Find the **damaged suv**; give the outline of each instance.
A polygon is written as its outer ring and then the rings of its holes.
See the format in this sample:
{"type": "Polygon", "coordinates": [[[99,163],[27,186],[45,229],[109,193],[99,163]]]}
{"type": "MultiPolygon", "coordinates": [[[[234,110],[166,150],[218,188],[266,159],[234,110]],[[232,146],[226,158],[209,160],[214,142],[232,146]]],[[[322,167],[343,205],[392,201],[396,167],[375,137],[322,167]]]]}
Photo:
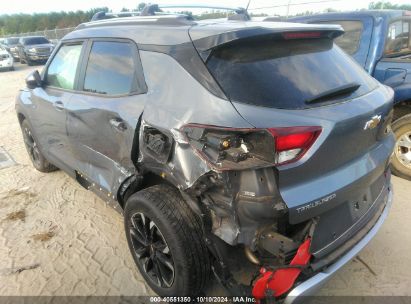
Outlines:
{"type": "Polygon", "coordinates": [[[340,26],[247,21],[219,20],[195,22],[182,14],[141,16],[98,20],[80,25],[61,41],[41,73],[34,72],[26,78],[27,88],[20,91],[16,103],[16,109],[27,150],[35,168],[43,172],[63,169],[84,187],[94,192],[124,215],[125,231],[130,250],[138,268],[151,288],[161,296],[196,296],[204,290],[212,274],[234,295],[251,295],[258,299],[270,297],[292,301],[294,297],[311,293],[360,251],[378,231],[386,217],[392,201],[389,161],[394,145],[394,138],[390,128],[394,92],[369,76],[332,41],[344,32],[340,26]],[[244,272],[249,276],[251,284],[244,283],[244,272]],[[244,270],[239,279],[238,266],[244,270]]]}

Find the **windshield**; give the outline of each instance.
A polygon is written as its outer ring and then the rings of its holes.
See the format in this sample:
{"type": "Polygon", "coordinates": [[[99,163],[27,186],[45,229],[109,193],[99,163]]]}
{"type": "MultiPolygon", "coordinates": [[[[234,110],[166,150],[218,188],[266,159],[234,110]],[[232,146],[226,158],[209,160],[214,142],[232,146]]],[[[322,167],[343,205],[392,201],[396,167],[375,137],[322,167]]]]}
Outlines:
{"type": "Polygon", "coordinates": [[[337,91],[341,88],[353,83],[360,86],[347,96],[337,95],[324,101],[329,103],[338,101],[346,97],[353,98],[364,94],[375,88],[377,84],[375,80],[368,76],[365,71],[329,39],[307,39],[305,40],[284,40],[248,41],[237,45],[233,44],[213,51],[207,62],[207,66],[214,77],[219,83],[227,96],[231,100],[261,106],[288,109],[304,108],[317,106],[324,103],[312,103],[307,102],[329,91],[337,91]]]}
{"type": "Polygon", "coordinates": [[[8,38],[5,40],[5,44],[8,45],[13,45],[18,43],[18,38],[8,38]]]}
{"type": "Polygon", "coordinates": [[[390,24],[388,31],[386,44],[385,49],[385,57],[395,57],[411,53],[411,49],[410,26],[411,20],[399,20],[390,24]]]}
{"type": "Polygon", "coordinates": [[[29,45],[42,44],[46,44],[50,43],[46,38],[42,37],[35,37],[31,38],[26,38],[24,41],[24,45],[29,45]]]}

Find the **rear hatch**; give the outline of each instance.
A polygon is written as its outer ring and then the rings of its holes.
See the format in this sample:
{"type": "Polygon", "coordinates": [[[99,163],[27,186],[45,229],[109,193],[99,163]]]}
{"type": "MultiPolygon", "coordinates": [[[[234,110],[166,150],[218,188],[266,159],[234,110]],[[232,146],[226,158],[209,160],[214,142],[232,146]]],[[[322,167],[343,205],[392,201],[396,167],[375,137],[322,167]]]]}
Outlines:
{"type": "MultiPolygon", "coordinates": [[[[391,90],[379,84],[332,42],[336,32],[327,30],[315,29],[280,32],[234,39],[216,46],[211,50],[203,50],[202,56],[209,70],[238,111],[248,122],[257,128],[308,127],[321,127],[321,133],[307,152],[300,158],[293,162],[278,166],[274,170],[278,171],[278,188],[289,209],[289,222],[294,225],[316,217],[318,222],[311,249],[316,257],[324,256],[341,244],[352,234],[367,223],[364,219],[371,210],[376,210],[376,204],[384,204],[383,198],[387,191],[389,180],[385,175],[395,140],[389,128],[393,94],[391,90]]],[[[242,35],[230,33],[233,37],[242,35]]]]}

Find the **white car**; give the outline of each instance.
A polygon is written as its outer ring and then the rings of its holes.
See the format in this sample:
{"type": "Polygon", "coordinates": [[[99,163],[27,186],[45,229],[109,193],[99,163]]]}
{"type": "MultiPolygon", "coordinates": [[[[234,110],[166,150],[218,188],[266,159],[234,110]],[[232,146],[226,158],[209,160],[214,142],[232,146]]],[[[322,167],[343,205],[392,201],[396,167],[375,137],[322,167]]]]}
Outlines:
{"type": "Polygon", "coordinates": [[[14,65],[13,67],[14,61],[14,60],[12,56],[4,47],[0,46],[0,70],[10,70],[8,71],[14,70],[14,65]]]}

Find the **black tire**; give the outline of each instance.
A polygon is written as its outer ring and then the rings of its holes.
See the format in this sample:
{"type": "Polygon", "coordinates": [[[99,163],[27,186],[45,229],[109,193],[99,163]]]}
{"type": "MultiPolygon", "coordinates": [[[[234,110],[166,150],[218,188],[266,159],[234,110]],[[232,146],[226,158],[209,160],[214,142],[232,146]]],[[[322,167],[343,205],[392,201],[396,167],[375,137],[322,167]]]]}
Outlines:
{"type": "Polygon", "coordinates": [[[411,180],[411,114],[409,114],[404,116],[393,122],[392,127],[395,134],[396,139],[396,143],[391,161],[391,167],[393,174],[394,174],[405,179],[411,180]],[[407,160],[407,156],[410,157],[408,162],[407,160]],[[406,155],[404,154],[409,153],[406,155]]]}
{"type": "Polygon", "coordinates": [[[31,59],[26,59],[26,62],[28,66],[32,66],[33,65],[33,61],[29,60],[31,59]]]}
{"type": "Polygon", "coordinates": [[[15,70],[14,66],[13,66],[9,68],[9,71],[14,71],[15,70]]]}
{"type": "Polygon", "coordinates": [[[48,162],[41,152],[32,134],[31,127],[28,121],[26,119],[22,121],[21,126],[24,142],[31,161],[33,165],[38,171],[46,173],[58,170],[58,168],[48,162]]]}
{"type": "Polygon", "coordinates": [[[136,264],[149,286],[160,296],[197,296],[205,287],[210,277],[211,270],[209,253],[205,244],[199,217],[192,211],[176,189],[168,185],[156,185],[133,194],[127,201],[124,212],[126,236],[130,250],[136,264]],[[161,284],[157,279],[156,270],[160,270],[161,284]],[[146,233],[140,233],[145,228],[146,233]],[[142,225],[143,221],[147,225],[142,225]],[[144,234],[149,236],[144,238],[144,234]],[[165,247],[160,243],[165,243],[165,247]],[[161,244],[155,246],[151,244],[161,244]],[[169,270],[173,267],[173,271],[169,270]]]}

